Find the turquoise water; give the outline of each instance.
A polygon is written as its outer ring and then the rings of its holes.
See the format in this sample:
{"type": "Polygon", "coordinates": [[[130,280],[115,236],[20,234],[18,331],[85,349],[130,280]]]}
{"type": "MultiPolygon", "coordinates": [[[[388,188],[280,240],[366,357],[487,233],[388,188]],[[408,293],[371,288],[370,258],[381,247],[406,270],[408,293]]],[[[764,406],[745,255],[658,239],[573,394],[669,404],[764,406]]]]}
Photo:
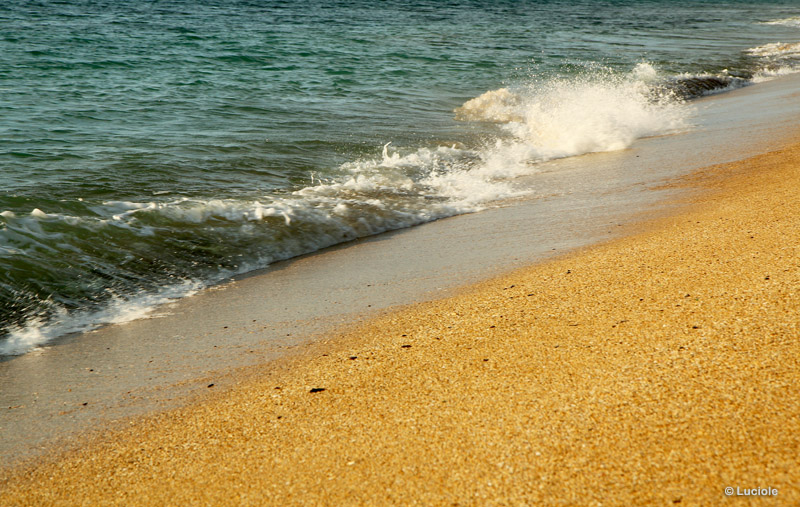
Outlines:
{"type": "Polygon", "coordinates": [[[517,176],[535,174],[537,161],[626,147],[638,137],[691,130],[691,99],[800,69],[800,9],[795,2],[605,1],[385,2],[171,1],[146,2],[98,1],[0,3],[0,354],[20,354],[63,334],[139,317],[159,303],[186,295],[226,277],[352,239],[488,207],[505,198],[527,194],[517,176]]]}

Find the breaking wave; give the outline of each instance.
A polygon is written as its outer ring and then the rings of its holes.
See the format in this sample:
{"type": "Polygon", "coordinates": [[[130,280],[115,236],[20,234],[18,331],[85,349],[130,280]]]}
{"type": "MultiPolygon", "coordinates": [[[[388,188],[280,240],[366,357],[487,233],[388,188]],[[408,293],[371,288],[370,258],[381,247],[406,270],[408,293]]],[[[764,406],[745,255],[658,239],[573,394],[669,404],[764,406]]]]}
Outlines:
{"type": "Polygon", "coordinates": [[[456,118],[466,121],[483,121],[501,124],[508,136],[497,140],[495,147],[486,152],[487,165],[494,167],[518,167],[529,163],[595,152],[625,149],[636,139],[671,132],[686,127],[687,109],[678,95],[668,90],[660,90],[658,74],[650,64],[640,64],[630,73],[621,75],[605,70],[573,78],[561,78],[539,82],[535,81],[513,89],[504,88],[490,91],[468,101],[456,110],[456,118]]]}
{"type": "Polygon", "coordinates": [[[624,149],[638,138],[685,130],[690,111],[682,94],[663,86],[664,80],[649,64],[641,64],[626,74],[600,68],[570,78],[534,79],[517,86],[491,90],[467,101],[454,112],[458,121],[487,123],[487,137],[469,147],[457,143],[426,147],[383,146],[378,155],[347,162],[296,190],[275,191],[240,199],[156,198],[146,202],[80,200],[68,203],[40,203],[25,213],[19,208],[0,213],[0,255],[9,267],[0,277],[0,294],[6,303],[0,310],[4,335],[0,340],[0,354],[20,354],[68,332],[87,331],[105,323],[122,322],[149,315],[155,306],[192,293],[228,277],[346,241],[484,208],[498,201],[530,192],[516,177],[536,173],[538,162],[593,152],[624,149]]]}
{"type": "Polygon", "coordinates": [[[800,42],[788,43],[777,42],[766,44],[745,50],[746,54],[756,58],[759,63],[759,67],[752,77],[752,82],[760,82],[800,71],[800,42]]]}

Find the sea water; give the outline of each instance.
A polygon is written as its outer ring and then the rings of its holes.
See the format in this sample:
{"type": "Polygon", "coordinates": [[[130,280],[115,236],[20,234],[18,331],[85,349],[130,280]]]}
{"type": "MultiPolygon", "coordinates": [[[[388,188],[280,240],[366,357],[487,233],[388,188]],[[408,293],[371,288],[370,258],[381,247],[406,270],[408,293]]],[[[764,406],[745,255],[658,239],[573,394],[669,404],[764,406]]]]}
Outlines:
{"type": "Polygon", "coordinates": [[[723,2],[658,0],[330,2],[314,1],[148,0],[0,2],[0,355],[22,354],[63,334],[145,316],[155,305],[191,294],[224,278],[349,240],[494,206],[511,197],[525,197],[542,161],[626,148],[638,138],[692,130],[692,99],[800,70],[800,8],[792,1],[723,2]]]}

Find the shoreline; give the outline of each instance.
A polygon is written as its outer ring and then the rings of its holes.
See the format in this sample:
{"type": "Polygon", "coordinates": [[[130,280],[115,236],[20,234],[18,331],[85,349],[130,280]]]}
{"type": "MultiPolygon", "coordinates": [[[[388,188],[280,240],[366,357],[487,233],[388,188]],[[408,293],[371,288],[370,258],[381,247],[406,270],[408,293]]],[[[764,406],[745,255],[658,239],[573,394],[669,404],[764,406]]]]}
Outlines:
{"type": "Polygon", "coordinates": [[[620,235],[642,219],[676,212],[669,200],[694,191],[662,184],[705,165],[708,160],[729,161],[774,148],[784,142],[799,105],[785,100],[793,94],[800,77],[792,76],[696,102],[697,128],[688,134],[643,139],[621,152],[598,153],[546,163],[529,179],[533,188],[565,188],[559,195],[546,194],[527,202],[443,220],[366,239],[288,261],[160,309],[159,316],[64,339],[41,351],[0,364],[0,406],[9,408],[0,421],[0,452],[6,465],[61,448],[74,447],[80,435],[104,427],[123,425],[130,418],[179,407],[206,393],[209,382],[220,388],[237,383],[235,379],[221,383],[227,373],[296,354],[312,341],[410,303],[434,300],[463,292],[463,287],[620,235]]]}
{"type": "Polygon", "coordinates": [[[705,192],[688,197],[688,209],[636,226],[636,233],[468,287],[443,300],[413,304],[311,345],[303,355],[255,369],[224,392],[209,394],[205,401],[139,421],[32,470],[21,468],[3,471],[1,502],[13,504],[73,498],[110,502],[281,502],[462,503],[654,502],[721,503],[725,488],[774,488],[781,503],[800,501],[798,392],[800,249],[796,239],[800,221],[790,210],[800,209],[800,143],[745,160],[711,167],[673,182],[672,186],[701,186],[705,192]]]}

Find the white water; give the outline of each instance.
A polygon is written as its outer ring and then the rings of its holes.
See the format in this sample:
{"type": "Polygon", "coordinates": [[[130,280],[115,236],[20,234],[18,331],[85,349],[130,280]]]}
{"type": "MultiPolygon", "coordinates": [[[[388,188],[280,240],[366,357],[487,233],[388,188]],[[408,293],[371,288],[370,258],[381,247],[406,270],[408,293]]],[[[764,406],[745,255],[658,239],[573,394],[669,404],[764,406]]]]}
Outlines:
{"type": "Polygon", "coordinates": [[[605,71],[570,79],[554,79],[543,82],[533,82],[512,90],[504,89],[490,91],[466,103],[456,111],[457,118],[502,123],[504,130],[511,136],[498,140],[495,146],[483,153],[487,167],[507,175],[512,167],[521,172],[531,163],[595,152],[625,149],[637,138],[669,133],[687,128],[687,119],[691,113],[690,109],[673,96],[654,97],[651,90],[658,78],[658,72],[649,64],[639,64],[630,74],[620,75],[605,71]]]}
{"type": "Polygon", "coordinates": [[[765,22],[762,24],[771,25],[778,25],[794,27],[800,27],[800,16],[794,16],[796,17],[791,17],[780,19],[773,20],[765,22]]]}
{"type": "Polygon", "coordinates": [[[54,305],[54,314],[46,322],[39,318],[27,322],[25,326],[12,328],[4,341],[0,342],[0,355],[18,355],[37,348],[58,337],[73,333],[89,331],[105,324],[122,323],[152,316],[155,309],[168,302],[195,294],[200,288],[200,283],[186,281],[179,284],[166,287],[159,294],[147,294],[128,299],[115,297],[105,307],[98,311],[70,313],[60,307],[54,305]]]}
{"type": "Polygon", "coordinates": [[[103,324],[125,322],[150,315],[153,308],[172,299],[188,295],[220,279],[349,240],[427,222],[449,216],[477,211],[505,198],[521,196],[531,192],[517,177],[537,173],[539,162],[593,152],[627,149],[636,139],[688,129],[692,108],[669,94],[654,95],[654,85],[660,81],[657,71],[649,64],[641,64],[626,75],[600,68],[579,77],[536,80],[514,87],[488,91],[468,101],[454,112],[457,120],[487,122],[487,141],[476,146],[441,146],[430,148],[396,148],[387,142],[380,157],[344,163],[329,179],[285,195],[267,195],[255,200],[189,199],[155,202],[106,201],[92,206],[95,217],[64,216],[38,209],[23,218],[4,214],[6,222],[30,231],[31,235],[43,234],[39,221],[57,221],[95,230],[110,226],[121,227],[143,238],[169,233],[170,227],[185,223],[214,227],[234,240],[249,236],[259,237],[257,252],[249,252],[236,266],[209,279],[182,281],[156,293],[113,298],[101,311],[68,312],[57,307],[48,321],[34,320],[11,330],[0,346],[0,354],[19,354],[46,343],[63,334],[93,329],[103,324]],[[162,232],[143,219],[150,213],[167,219],[171,225],[162,232]]]}

